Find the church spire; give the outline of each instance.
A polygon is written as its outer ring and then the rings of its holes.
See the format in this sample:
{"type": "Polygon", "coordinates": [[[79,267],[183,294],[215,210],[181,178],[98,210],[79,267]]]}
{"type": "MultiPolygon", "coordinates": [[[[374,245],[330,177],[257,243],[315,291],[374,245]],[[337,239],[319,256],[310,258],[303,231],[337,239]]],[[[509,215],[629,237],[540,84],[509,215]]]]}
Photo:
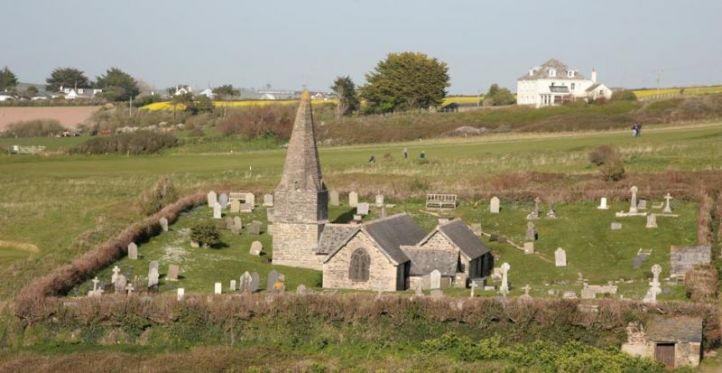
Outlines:
{"type": "Polygon", "coordinates": [[[310,95],[308,91],[304,90],[297,112],[287,150],[281,181],[278,186],[278,189],[294,190],[301,191],[320,191],[325,189],[323,185],[320,165],[316,143],[310,95]]]}

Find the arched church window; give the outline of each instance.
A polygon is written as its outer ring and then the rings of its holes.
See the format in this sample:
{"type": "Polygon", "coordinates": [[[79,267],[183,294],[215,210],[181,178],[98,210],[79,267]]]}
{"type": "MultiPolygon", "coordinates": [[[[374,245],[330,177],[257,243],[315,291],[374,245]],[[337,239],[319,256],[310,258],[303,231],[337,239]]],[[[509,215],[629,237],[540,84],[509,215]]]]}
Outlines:
{"type": "Polygon", "coordinates": [[[352,254],[349,266],[349,279],[353,281],[368,281],[369,279],[370,257],[366,251],[366,250],[362,248],[358,248],[352,254]]]}

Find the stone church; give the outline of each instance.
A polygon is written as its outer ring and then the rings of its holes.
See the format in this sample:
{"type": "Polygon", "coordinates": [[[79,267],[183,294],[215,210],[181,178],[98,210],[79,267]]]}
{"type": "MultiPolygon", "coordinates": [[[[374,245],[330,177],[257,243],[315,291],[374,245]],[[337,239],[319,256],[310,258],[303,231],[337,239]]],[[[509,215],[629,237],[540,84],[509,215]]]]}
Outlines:
{"type": "Polygon", "coordinates": [[[328,220],[328,192],[323,182],[315,137],[311,101],[308,93],[304,92],[296,116],[280,182],[274,192],[274,205],[271,230],[274,264],[323,270],[323,287],[383,291],[404,290],[419,283],[428,288],[430,272],[440,273],[448,286],[467,287],[470,280],[487,276],[493,266],[493,258],[489,250],[460,219],[439,225],[428,235],[408,214],[397,214],[358,225],[348,224],[331,224],[328,220]]]}

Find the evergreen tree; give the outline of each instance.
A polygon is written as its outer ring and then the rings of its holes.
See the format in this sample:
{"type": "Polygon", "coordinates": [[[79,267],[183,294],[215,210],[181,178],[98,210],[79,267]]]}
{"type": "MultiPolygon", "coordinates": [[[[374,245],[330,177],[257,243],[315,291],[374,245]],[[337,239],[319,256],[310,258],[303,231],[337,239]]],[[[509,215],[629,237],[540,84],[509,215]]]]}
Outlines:
{"type": "Polygon", "coordinates": [[[46,80],[46,89],[50,92],[58,92],[61,86],[72,88],[87,88],[91,87],[91,83],[87,77],[85,76],[83,71],[73,68],[56,68],[46,80]]]}
{"type": "Polygon", "coordinates": [[[103,96],[110,101],[126,101],[137,96],[140,92],[136,80],[130,75],[117,68],[114,67],[107,70],[106,74],[96,78],[96,86],[101,89],[103,89],[103,96]]]}
{"type": "Polygon", "coordinates": [[[357,110],[359,106],[359,102],[356,91],[355,85],[349,76],[342,77],[338,76],[331,87],[330,87],[336,95],[338,100],[337,111],[337,118],[348,115],[357,110]]]}
{"type": "Polygon", "coordinates": [[[18,82],[16,75],[6,66],[0,71],[0,91],[13,90],[17,86],[18,82]]]}

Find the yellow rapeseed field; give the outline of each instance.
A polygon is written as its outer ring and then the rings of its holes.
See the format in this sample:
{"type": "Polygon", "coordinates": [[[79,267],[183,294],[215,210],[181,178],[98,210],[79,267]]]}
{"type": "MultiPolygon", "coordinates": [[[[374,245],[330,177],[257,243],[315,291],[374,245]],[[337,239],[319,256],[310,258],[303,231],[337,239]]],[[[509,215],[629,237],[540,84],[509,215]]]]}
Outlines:
{"type": "Polygon", "coordinates": [[[655,96],[674,95],[696,95],[717,94],[722,93],[722,85],[716,85],[714,86],[684,87],[680,88],[670,88],[652,89],[634,90],[633,92],[637,98],[642,99],[655,96]]]}
{"type": "Polygon", "coordinates": [[[451,96],[449,97],[445,97],[443,101],[442,105],[446,105],[451,103],[464,104],[477,104],[483,98],[479,96],[451,96]]]}

